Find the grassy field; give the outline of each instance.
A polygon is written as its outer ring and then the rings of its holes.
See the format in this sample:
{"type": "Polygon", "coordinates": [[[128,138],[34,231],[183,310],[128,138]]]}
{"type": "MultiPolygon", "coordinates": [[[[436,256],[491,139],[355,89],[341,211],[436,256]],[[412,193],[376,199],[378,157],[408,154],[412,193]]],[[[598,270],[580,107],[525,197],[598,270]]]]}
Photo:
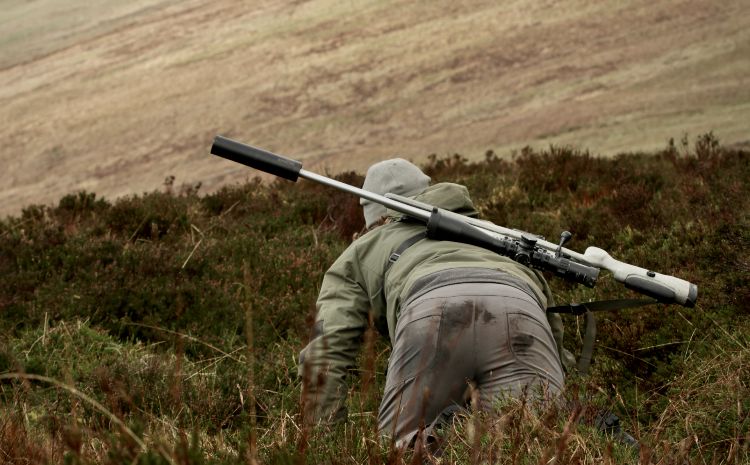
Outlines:
{"type": "MultiPolygon", "coordinates": [[[[434,180],[466,183],[483,215],[494,222],[556,238],[564,228],[575,234],[571,249],[600,246],[619,259],[697,282],[701,292],[696,309],[665,306],[600,314],[596,355],[590,377],[568,376],[566,402],[543,412],[509,401],[492,414],[458,419],[446,432],[446,451],[436,464],[531,463],[750,464],[750,263],[750,135],[750,6],[743,0],[528,1],[282,0],[170,0],[98,1],[6,0],[0,10],[0,164],[0,464],[420,463],[420,452],[401,454],[378,441],[374,423],[390,347],[384,340],[366,337],[360,369],[352,373],[348,424],[317,428],[301,423],[296,358],[307,339],[321,275],[363,225],[357,199],[310,183],[273,183],[240,166],[208,155],[212,137],[221,134],[301,159],[307,168],[359,186],[366,165],[398,154],[421,163],[434,180]],[[638,452],[595,430],[597,413],[612,409],[642,446],[638,452]]],[[[631,296],[606,275],[593,291],[550,279],[558,302],[631,296]]],[[[566,348],[579,352],[582,320],[566,317],[566,348]]]]}
{"type": "Polygon", "coordinates": [[[458,152],[476,161],[490,148],[503,157],[527,145],[537,148],[566,144],[608,154],[662,148],[668,139],[714,131],[726,144],[747,142],[750,117],[750,12],[746,1],[670,0],[534,2],[515,0],[500,3],[482,0],[417,2],[398,0],[357,2],[328,0],[247,2],[192,0],[83,1],[9,0],[0,11],[0,161],[4,173],[0,201],[0,215],[20,212],[29,203],[54,203],[64,194],[84,189],[108,198],[154,190],[171,174],[181,183],[202,183],[205,193],[248,177],[243,169],[207,156],[212,138],[219,133],[305,160],[308,168],[326,171],[362,170],[373,161],[399,154],[424,163],[432,152],[442,156],[458,152]]]}
{"type": "MultiPolygon", "coordinates": [[[[381,339],[365,337],[359,369],[352,372],[348,424],[317,428],[301,423],[296,358],[306,341],[322,273],[364,225],[356,198],[310,182],[266,184],[257,179],[201,196],[194,186],[167,183],[158,191],[109,202],[85,191],[60,198],[55,206],[32,205],[0,222],[0,460],[4,463],[211,464],[228,463],[308,464],[420,463],[420,452],[400,454],[378,440],[374,425],[390,346],[381,339]]],[[[574,233],[571,249],[599,245],[620,260],[690,280],[700,287],[698,304],[692,309],[663,305],[598,314],[598,341],[590,376],[568,375],[566,401],[550,410],[537,411],[522,402],[507,402],[493,414],[460,418],[447,429],[444,455],[433,463],[741,464],[750,462],[750,265],[747,258],[750,253],[750,153],[721,147],[711,134],[669,145],[654,153],[601,158],[568,149],[528,150],[507,161],[488,153],[483,161],[435,157],[423,166],[435,181],[456,181],[468,186],[482,215],[496,223],[554,237],[564,228],[574,233]],[[595,430],[595,419],[602,410],[613,410],[641,445],[639,452],[595,430]]],[[[592,290],[549,278],[558,303],[632,296],[608,275],[592,290]]],[[[581,348],[580,319],[566,316],[566,347],[575,353],[581,348]]],[[[349,171],[336,178],[359,186],[363,176],[349,171]]]]}

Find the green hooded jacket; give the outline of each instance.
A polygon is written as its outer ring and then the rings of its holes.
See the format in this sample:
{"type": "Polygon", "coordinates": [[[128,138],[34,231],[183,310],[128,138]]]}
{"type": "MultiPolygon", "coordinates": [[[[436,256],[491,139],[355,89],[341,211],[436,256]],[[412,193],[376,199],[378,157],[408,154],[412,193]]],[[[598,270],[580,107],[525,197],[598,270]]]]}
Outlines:
{"type": "MultiPolygon", "coordinates": [[[[543,308],[552,305],[551,291],[540,274],[512,260],[485,249],[461,243],[423,239],[410,246],[386,272],[386,266],[392,253],[404,242],[425,230],[424,225],[406,221],[392,221],[370,231],[355,241],[342,253],[325,274],[317,302],[317,314],[311,341],[300,354],[299,373],[304,379],[303,402],[307,418],[315,422],[339,419],[346,416],[345,402],[347,394],[346,373],[353,366],[371,315],[376,327],[393,339],[401,305],[409,296],[410,290],[419,279],[442,270],[465,268],[499,270],[528,285],[543,308]]],[[[468,216],[478,216],[465,186],[449,183],[440,183],[429,187],[414,198],[422,202],[468,216]]],[[[561,354],[562,324],[557,314],[547,314],[561,354]]],[[[389,212],[394,219],[402,219],[400,214],[389,212]]]]}

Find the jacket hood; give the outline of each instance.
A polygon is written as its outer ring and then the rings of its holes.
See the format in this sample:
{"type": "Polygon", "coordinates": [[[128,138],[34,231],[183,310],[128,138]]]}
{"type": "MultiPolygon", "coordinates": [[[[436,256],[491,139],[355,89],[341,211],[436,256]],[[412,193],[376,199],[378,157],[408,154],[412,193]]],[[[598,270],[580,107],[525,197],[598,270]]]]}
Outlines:
{"type": "MultiPolygon", "coordinates": [[[[414,196],[421,192],[428,187],[431,179],[422,172],[417,166],[406,160],[399,158],[395,158],[374,164],[368,169],[362,189],[381,195],[392,193],[404,196],[414,196]]],[[[362,206],[367,229],[371,227],[387,213],[386,207],[378,203],[363,198],[359,200],[362,206]]]]}
{"type": "MultiPolygon", "coordinates": [[[[446,183],[438,183],[431,186],[412,198],[418,201],[447,210],[460,214],[472,217],[477,217],[478,213],[470,197],[468,190],[465,186],[453,183],[446,183]]],[[[398,218],[406,215],[388,209],[389,216],[398,218]]]]}

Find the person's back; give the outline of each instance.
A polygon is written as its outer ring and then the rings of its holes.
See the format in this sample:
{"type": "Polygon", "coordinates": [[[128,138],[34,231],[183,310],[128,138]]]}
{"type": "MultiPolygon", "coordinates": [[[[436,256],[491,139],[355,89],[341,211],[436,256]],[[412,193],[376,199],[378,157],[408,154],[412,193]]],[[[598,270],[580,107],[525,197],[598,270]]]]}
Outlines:
{"type": "MultiPolygon", "coordinates": [[[[550,293],[545,281],[536,272],[493,252],[470,245],[424,238],[424,227],[395,214],[389,222],[375,228],[351,244],[326,273],[318,300],[315,337],[302,353],[300,372],[307,377],[306,396],[307,413],[316,421],[341,414],[346,393],[345,376],[347,367],[353,364],[361,335],[366,329],[370,311],[378,326],[387,326],[393,349],[389,362],[386,386],[378,420],[381,433],[393,437],[399,445],[410,444],[421,424],[429,423],[448,407],[463,404],[468,382],[477,388],[483,409],[489,409],[493,401],[503,394],[518,395],[529,386],[541,384],[553,394],[562,390],[563,376],[556,344],[544,311],[550,293]]],[[[427,203],[462,214],[477,215],[464,186],[444,183],[425,188],[416,198],[427,203]]]]}

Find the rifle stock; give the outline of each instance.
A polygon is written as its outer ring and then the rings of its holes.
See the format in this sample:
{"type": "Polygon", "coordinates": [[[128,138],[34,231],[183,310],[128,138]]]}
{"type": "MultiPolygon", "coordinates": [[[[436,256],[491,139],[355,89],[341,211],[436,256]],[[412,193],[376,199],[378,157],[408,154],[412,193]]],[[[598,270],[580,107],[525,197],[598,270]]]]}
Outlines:
{"type": "Polygon", "coordinates": [[[688,307],[694,307],[697,299],[698,290],[696,285],[687,281],[671,276],[662,274],[619,261],[613,258],[605,250],[595,247],[588,247],[583,255],[588,263],[611,272],[615,280],[624,284],[627,288],[654,298],[663,303],[676,303],[688,307]]]}

